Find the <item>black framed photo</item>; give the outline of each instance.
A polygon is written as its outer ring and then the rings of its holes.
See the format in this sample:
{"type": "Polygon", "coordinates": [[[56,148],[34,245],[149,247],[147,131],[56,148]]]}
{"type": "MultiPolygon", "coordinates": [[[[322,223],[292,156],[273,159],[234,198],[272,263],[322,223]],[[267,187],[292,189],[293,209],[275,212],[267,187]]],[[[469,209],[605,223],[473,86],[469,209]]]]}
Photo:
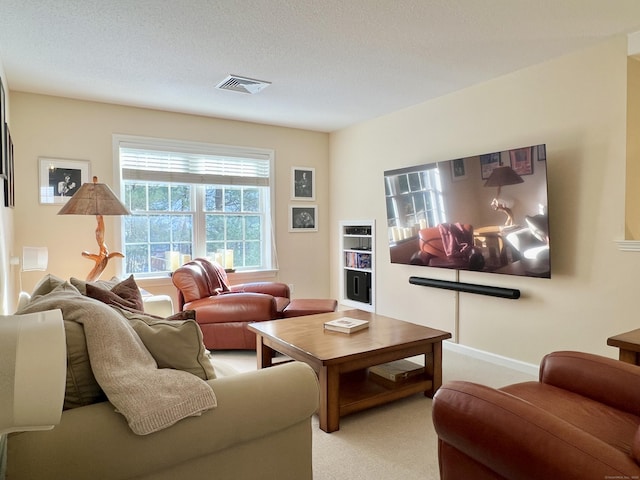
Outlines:
{"type": "Polygon", "coordinates": [[[537,155],[538,161],[546,161],[546,145],[544,144],[542,144],[537,146],[537,155]]]}
{"type": "Polygon", "coordinates": [[[295,206],[291,205],[289,211],[289,232],[310,232],[317,231],[318,229],[317,205],[303,206],[295,206]]]}
{"type": "Polygon", "coordinates": [[[59,205],[67,202],[80,187],[84,183],[89,182],[89,170],[90,162],[87,160],[73,160],[46,158],[39,158],[39,200],[41,204],[59,205]]]}
{"type": "Polygon", "coordinates": [[[13,144],[8,125],[6,123],[3,130],[6,140],[7,156],[5,168],[4,183],[4,194],[5,206],[13,208],[15,207],[15,188],[14,167],[13,144]]]}
{"type": "Polygon", "coordinates": [[[2,78],[0,78],[0,178],[6,178],[7,174],[7,143],[5,130],[6,118],[6,103],[4,87],[2,82],[2,78]]]}
{"type": "Polygon", "coordinates": [[[481,177],[483,180],[487,180],[491,175],[494,169],[500,166],[500,152],[483,155],[480,155],[481,177]]]}
{"type": "Polygon", "coordinates": [[[291,193],[292,191],[291,199],[296,200],[315,201],[315,169],[311,167],[292,167],[292,182],[291,193]]]}
{"type": "Polygon", "coordinates": [[[451,171],[452,181],[454,182],[466,179],[467,177],[466,167],[464,158],[460,158],[452,161],[451,164],[451,171]]]}

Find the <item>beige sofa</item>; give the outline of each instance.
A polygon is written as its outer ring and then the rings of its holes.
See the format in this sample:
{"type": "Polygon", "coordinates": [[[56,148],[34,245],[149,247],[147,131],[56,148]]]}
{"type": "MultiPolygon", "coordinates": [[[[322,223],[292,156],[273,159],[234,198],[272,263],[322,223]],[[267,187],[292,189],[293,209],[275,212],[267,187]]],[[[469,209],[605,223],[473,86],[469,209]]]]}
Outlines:
{"type": "MultiPolygon", "coordinates": [[[[311,417],[318,407],[319,393],[317,378],[313,370],[304,363],[294,362],[259,371],[237,373],[214,358],[212,362],[203,346],[199,328],[193,320],[158,319],[113,308],[103,302],[113,297],[120,302],[128,299],[124,292],[137,296],[136,284],[130,278],[108,291],[76,283],[82,292],[68,282],[49,276],[41,282],[16,314],[60,308],[63,315],[67,345],[67,371],[65,406],[60,423],[53,430],[12,433],[7,438],[6,480],[195,479],[312,479],[311,417]],[[119,413],[114,404],[105,399],[109,392],[101,381],[99,364],[84,319],[88,318],[108,328],[129,332],[137,348],[154,358],[158,369],[182,370],[179,375],[205,387],[207,383],[215,395],[217,405],[196,416],[188,416],[151,431],[136,434],[126,411],[119,413]]],[[[141,388],[138,382],[125,389],[126,397],[153,398],[142,403],[142,418],[163,402],[158,395],[148,396],[149,387],[141,388]]],[[[125,360],[115,372],[128,371],[130,364],[125,360]]],[[[109,350],[120,352],[117,344],[102,342],[109,350]]],[[[187,392],[181,388],[176,394],[181,397],[187,392]]],[[[0,476],[4,469],[0,460],[0,476]]]]}

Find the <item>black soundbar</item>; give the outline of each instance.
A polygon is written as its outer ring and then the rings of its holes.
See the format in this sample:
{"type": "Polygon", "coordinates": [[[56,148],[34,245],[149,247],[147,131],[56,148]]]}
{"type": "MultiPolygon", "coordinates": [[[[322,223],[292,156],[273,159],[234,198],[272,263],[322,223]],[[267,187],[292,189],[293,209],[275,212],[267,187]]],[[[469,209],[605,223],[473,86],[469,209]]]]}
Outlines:
{"type": "Polygon", "coordinates": [[[520,298],[520,290],[516,289],[505,288],[465,283],[426,278],[411,276],[408,282],[415,285],[432,287],[451,290],[485,295],[511,299],[516,299],[520,298]]]}

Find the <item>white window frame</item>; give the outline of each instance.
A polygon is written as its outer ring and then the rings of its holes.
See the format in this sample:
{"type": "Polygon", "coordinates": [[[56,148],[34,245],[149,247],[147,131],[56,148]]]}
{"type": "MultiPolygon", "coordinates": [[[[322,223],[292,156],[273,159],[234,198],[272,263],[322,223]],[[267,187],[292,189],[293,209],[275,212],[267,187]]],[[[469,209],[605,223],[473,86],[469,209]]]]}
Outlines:
{"type": "MultiPolygon", "coordinates": [[[[267,268],[253,271],[262,275],[275,274],[278,269],[274,230],[275,226],[275,150],[269,149],[208,143],[117,134],[112,136],[113,148],[114,181],[113,190],[119,198],[123,198],[124,182],[120,160],[120,147],[127,147],[145,149],[153,149],[186,153],[253,158],[263,158],[269,160],[269,202],[266,213],[270,223],[265,229],[264,235],[265,241],[264,254],[267,261],[267,268]]],[[[123,251],[124,242],[123,231],[123,220],[114,222],[115,244],[114,251],[123,251]]],[[[202,242],[202,233],[204,225],[194,225],[194,243],[202,242]]],[[[124,259],[117,259],[116,266],[116,275],[122,276],[124,272],[124,259]]],[[[165,274],[141,274],[142,278],[158,278],[165,277],[165,274]]],[[[253,273],[247,271],[241,273],[253,273]]]]}

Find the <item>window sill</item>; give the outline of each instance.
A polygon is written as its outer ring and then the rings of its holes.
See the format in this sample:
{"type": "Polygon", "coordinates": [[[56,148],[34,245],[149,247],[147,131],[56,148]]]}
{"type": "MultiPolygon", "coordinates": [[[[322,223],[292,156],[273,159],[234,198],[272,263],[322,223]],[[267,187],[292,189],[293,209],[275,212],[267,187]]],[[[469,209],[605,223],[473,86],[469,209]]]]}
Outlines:
{"type": "Polygon", "coordinates": [[[640,241],[634,240],[617,240],[616,243],[618,247],[619,250],[623,251],[627,251],[640,252],[640,241]]]}
{"type": "MultiPolygon", "coordinates": [[[[231,285],[235,284],[265,281],[275,281],[279,270],[263,270],[261,271],[246,271],[242,272],[228,273],[228,280],[231,285]]],[[[143,277],[135,278],[136,283],[143,288],[152,287],[162,287],[172,285],[171,279],[169,275],[164,275],[156,277],[143,277]]]]}

